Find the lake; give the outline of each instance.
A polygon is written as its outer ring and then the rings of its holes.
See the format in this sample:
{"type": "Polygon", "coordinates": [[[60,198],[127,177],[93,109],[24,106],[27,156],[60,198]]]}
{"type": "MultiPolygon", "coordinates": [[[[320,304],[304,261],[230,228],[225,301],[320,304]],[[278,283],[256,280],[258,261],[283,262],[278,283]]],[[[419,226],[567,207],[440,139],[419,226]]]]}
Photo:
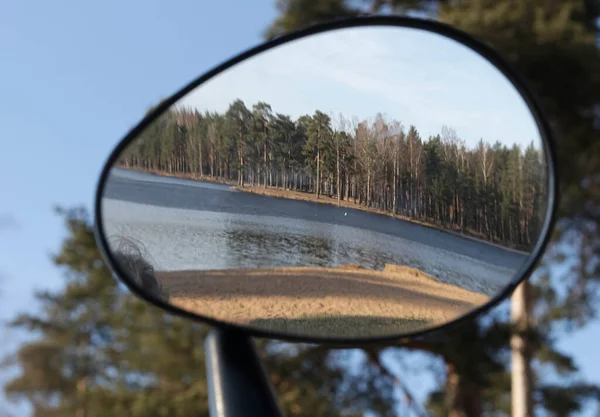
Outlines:
{"type": "Polygon", "coordinates": [[[156,270],[166,271],[204,269],[259,268],[294,266],[339,266],[345,264],[359,264],[365,268],[381,270],[387,264],[405,265],[417,268],[443,282],[492,296],[508,283],[527,257],[513,251],[386,216],[328,205],[269,197],[232,190],[226,185],[151,175],[114,168],[106,185],[102,207],[106,234],[112,243],[122,237],[133,238],[142,244],[156,270]]]}

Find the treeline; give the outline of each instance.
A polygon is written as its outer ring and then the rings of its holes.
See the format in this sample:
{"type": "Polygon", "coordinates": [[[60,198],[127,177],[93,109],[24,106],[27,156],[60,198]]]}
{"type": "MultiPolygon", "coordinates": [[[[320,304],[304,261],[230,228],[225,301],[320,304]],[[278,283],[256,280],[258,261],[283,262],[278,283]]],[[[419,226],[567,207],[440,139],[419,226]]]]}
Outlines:
{"type": "Polygon", "coordinates": [[[331,116],[318,110],[295,120],[286,115],[274,112],[269,104],[262,102],[254,104],[250,110],[239,98],[232,103],[224,114],[213,112],[200,113],[195,109],[175,108],[157,119],[121,156],[120,165],[124,167],[198,178],[212,177],[219,180],[234,181],[240,186],[248,185],[278,188],[315,194],[316,198],[327,196],[462,232],[511,247],[529,250],[535,244],[545,213],[545,166],[542,152],[531,143],[525,150],[515,144],[510,148],[498,142],[492,145],[481,140],[474,149],[469,149],[452,128],[444,127],[440,133],[423,140],[415,126],[406,127],[379,114],[371,120],[348,119],[341,115],[331,116]]]}

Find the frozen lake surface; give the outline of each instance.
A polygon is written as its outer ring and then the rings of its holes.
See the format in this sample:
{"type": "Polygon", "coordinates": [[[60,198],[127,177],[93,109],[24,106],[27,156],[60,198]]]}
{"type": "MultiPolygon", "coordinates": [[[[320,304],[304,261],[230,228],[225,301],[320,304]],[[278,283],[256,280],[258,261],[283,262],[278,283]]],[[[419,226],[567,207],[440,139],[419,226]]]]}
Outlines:
{"type": "Polygon", "coordinates": [[[102,208],[108,240],[115,241],[122,237],[132,238],[142,243],[156,270],[259,268],[294,266],[338,266],[344,264],[359,264],[366,268],[381,269],[387,264],[405,265],[417,268],[443,282],[493,296],[509,282],[526,257],[512,251],[399,220],[365,212],[312,203],[266,197],[234,191],[223,185],[116,170],[108,181],[102,208]]]}

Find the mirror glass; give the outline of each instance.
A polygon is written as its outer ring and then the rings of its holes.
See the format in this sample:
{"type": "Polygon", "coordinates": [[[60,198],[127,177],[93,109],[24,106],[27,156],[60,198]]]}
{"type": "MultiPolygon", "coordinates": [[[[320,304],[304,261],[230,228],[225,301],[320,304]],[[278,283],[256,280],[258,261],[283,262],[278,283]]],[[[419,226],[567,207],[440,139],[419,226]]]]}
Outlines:
{"type": "Polygon", "coordinates": [[[204,82],[150,124],[113,162],[103,189],[100,226],[114,258],[141,290],[200,316],[261,330],[311,338],[364,338],[400,335],[447,323],[485,304],[518,277],[540,237],[548,206],[546,152],[536,122],[519,92],[495,67],[471,49],[451,39],[419,29],[377,26],[340,29],[294,40],[251,57],[204,82]]]}

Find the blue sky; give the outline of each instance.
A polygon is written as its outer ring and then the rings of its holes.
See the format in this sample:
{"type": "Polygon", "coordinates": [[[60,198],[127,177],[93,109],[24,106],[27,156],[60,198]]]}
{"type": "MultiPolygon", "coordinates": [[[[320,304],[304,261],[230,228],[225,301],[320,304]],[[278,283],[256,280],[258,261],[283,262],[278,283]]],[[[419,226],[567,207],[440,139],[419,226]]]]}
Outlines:
{"type": "Polygon", "coordinates": [[[304,114],[312,114],[316,109],[337,115],[341,113],[348,119],[355,115],[361,120],[372,118],[379,112],[401,122],[406,128],[413,123],[424,138],[440,133],[444,125],[453,127],[469,147],[474,147],[481,138],[490,143],[498,141],[510,147],[516,142],[524,148],[533,141],[537,148],[541,147],[540,137],[532,115],[517,91],[496,68],[476,53],[461,44],[433,33],[411,28],[359,27],[323,33],[288,43],[262,53],[238,64],[201,85],[178,103],[204,110],[224,112],[233,100],[240,97],[248,107],[259,101],[265,101],[273,106],[273,110],[296,118],[304,114]]]}
{"type": "MultiPolygon", "coordinates": [[[[59,289],[62,285],[61,272],[51,263],[50,255],[58,250],[65,233],[62,221],[52,210],[53,205],[72,206],[82,204],[91,209],[97,177],[110,150],[143,115],[149,107],[223,60],[261,41],[261,33],[275,15],[274,0],[256,0],[186,1],[168,2],[148,0],[85,2],[66,1],[38,2],[7,0],[0,5],[0,133],[3,155],[0,165],[0,185],[2,192],[1,225],[11,225],[0,230],[0,320],[7,320],[20,311],[35,309],[33,289],[59,289]]],[[[600,326],[594,324],[584,331],[564,339],[561,344],[567,352],[574,352],[586,375],[600,383],[600,364],[595,357],[600,326]]],[[[26,335],[1,332],[0,354],[4,354],[26,335]]],[[[26,408],[16,407],[13,416],[26,416],[26,408]]],[[[10,407],[0,398],[0,411],[10,407]]],[[[0,375],[0,384],[6,380],[6,375],[0,375]]]]}

